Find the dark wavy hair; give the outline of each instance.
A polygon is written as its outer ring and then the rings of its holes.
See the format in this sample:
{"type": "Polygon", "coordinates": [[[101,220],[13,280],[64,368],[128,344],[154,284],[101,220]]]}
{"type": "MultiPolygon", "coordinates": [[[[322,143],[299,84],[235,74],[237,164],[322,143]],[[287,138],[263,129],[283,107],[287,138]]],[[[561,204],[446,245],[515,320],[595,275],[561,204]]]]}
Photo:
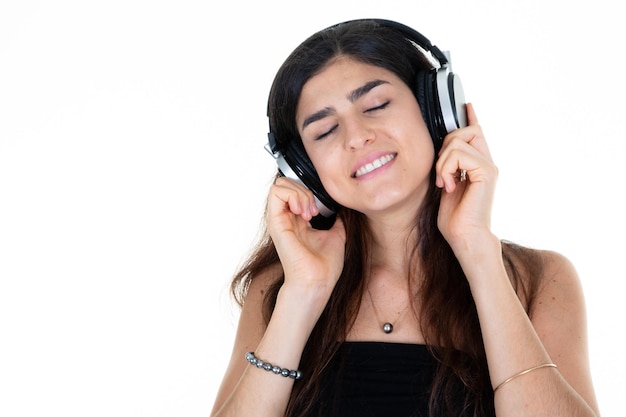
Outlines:
{"type": "MultiPolygon", "coordinates": [[[[431,184],[423,205],[415,217],[414,227],[418,237],[412,250],[408,282],[420,271],[417,306],[421,329],[431,353],[439,365],[432,387],[429,404],[431,415],[465,415],[484,416],[495,415],[492,391],[477,313],[467,280],[454,254],[437,227],[437,217],[441,192],[434,184],[434,166],[431,172],[431,184]]],[[[331,27],[315,34],[303,42],[287,59],[277,73],[269,97],[268,112],[272,129],[279,141],[301,141],[295,121],[295,113],[303,85],[338,57],[343,56],[384,68],[396,74],[415,92],[416,71],[431,66],[407,39],[395,29],[383,26],[372,20],[359,20],[331,27]]],[[[372,239],[367,220],[362,213],[341,207],[338,214],[344,222],[347,235],[344,268],[336,286],[304,349],[300,367],[309,377],[295,384],[285,415],[297,417],[309,415],[324,387],[329,364],[355,320],[365,288],[364,279],[368,271],[372,239]]],[[[542,263],[539,252],[502,241],[502,255],[511,280],[529,314],[536,294],[542,263]]],[[[258,275],[279,264],[277,253],[268,232],[264,230],[258,245],[233,279],[231,288],[236,300],[242,305],[250,282],[258,275]]],[[[284,277],[279,277],[267,293],[264,302],[264,318],[269,321],[284,277]]]]}

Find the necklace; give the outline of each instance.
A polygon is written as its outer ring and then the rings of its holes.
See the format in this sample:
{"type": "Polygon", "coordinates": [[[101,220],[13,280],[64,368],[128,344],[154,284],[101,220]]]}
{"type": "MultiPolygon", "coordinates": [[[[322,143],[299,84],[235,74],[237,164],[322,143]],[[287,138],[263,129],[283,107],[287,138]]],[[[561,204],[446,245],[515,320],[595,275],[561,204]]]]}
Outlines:
{"type": "MultiPolygon", "coordinates": [[[[382,330],[385,334],[389,334],[393,332],[394,327],[392,322],[387,321],[382,324],[382,330]]],[[[382,323],[379,316],[370,291],[368,286],[367,290],[374,312],[379,323],[382,323]]],[[[402,311],[398,312],[396,319],[393,322],[397,322],[407,310],[410,304],[410,299],[402,311]]]]}

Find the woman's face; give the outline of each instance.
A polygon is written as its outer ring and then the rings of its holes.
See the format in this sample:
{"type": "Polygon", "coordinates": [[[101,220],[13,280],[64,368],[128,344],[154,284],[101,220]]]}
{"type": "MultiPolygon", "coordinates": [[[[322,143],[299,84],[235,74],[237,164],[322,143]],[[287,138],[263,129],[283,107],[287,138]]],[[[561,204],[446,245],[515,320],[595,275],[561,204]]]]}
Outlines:
{"type": "Polygon", "coordinates": [[[326,190],[339,204],[356,210],[370,216],[401,210],[409,210],[414,214],[428,189],[430,172],[434,161],[434,147],[414,94],[398,76],[383,68],[362,63],[346,57],[340,57],[304,84],[297,109],[296,121],[305,149],[317,171],[326,190]]]}

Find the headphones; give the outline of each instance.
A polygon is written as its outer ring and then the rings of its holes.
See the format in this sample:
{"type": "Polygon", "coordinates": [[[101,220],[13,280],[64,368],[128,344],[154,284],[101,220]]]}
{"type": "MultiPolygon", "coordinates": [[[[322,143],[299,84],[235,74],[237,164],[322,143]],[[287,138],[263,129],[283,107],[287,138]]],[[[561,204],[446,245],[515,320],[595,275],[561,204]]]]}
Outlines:
{"type": "MultiPolygon", "coordinates": [[[[467,125],[464,94],[460,78],[451,71],[449,52],[443,52],[416,30],[397,22],[381,19],[364,19],[348,21],[332,26],[329,29],[349,23],[361,21],[372,21],[380,27],[392,28],[401,34],[412,44],[425,60],[431,64],[431,68],[417,71],[415,95],[431,137],[437,148],[448,133],[456,129],[467,125]]],[[[311,220],[312,227],[323,230],[329,229],[334,223],[339,205],[327,194],[315,169],[304,149],[293,140],[287,141],[279,146],[270,124],[267,143],[264,147],[276,161],[279,174],[302,184],[312,191],[320,214],[311,220]]]]}

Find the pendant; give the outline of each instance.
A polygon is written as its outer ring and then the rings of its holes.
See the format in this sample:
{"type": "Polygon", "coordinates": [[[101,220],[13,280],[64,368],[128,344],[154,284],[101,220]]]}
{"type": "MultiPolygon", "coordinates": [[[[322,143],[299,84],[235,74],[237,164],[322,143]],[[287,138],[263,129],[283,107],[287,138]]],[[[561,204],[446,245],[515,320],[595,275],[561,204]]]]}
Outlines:
{"type": "Polygon", "coordinates": [[[382,329],[384,333],[389,334],[393,331],[393,325],[390,323],[388,322],[384,324],[382,329]]]}

